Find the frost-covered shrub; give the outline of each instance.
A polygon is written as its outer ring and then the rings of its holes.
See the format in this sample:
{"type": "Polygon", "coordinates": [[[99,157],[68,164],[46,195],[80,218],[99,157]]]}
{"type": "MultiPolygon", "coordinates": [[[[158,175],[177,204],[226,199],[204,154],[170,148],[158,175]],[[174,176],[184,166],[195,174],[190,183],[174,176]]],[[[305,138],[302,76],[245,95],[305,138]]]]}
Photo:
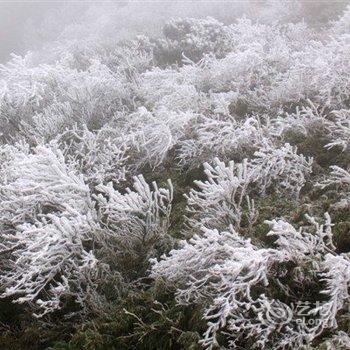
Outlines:
{"type": "Polygon", "coordinates": [[[83,302],[88,289],[92,286],[92,275],[96,268],[97,262],[89,246],[93,240],[94,231],[98,229],[94,207],[88,186],[84,183],[83,179],[65,164],[61,151],[42,146],[35,149],[33,153],[21,151],[14,152],[2,170],[0,190],[0,225],[2,233],[0,247],[2,261],[1,278],[1,297],[13,297],[14,301],[21,303],[26,302],[30,303],[40,316],[60,307],[60,296],[65,295],[72,295],[83,308],[87,305],[83,302]]]}
{"type": "Polygon", "coordinates": [[[14,152],[11,158],[4,167],[0,190],[1,196],[1,216],[2,224],[10,225],[14,227],[27,221],[34,222],[49,213],[55,213],[66,212],[70,215],[74,215],[78,213],[86,214],[93,210],[93,204],[90,198],[90,192],[88,187],[84,182],[82,176],[77,174],[73,169],[66,165],[63,155],[59,150],[49,148],[48,146],[40,146],[35,149],[33,153],[21,151],[14,152]]]}
{"type": "Polygon", "coordinates": [[[312,35],[304,25],[289,25],[283,28],[256,24],[248,20],[239,20],[235,25],[231,26],[234,49],[221,59],[208,55],[198,64],[189,64],[181,68],[182,73],[193,81],[194,86],[200,91],[206,91],[225,92],[230,91],[234,92],[247,102],[251,110],[260,109],[268,109],[278,104],[301,98],[300,92],[301,88],[296,84],[287,87],[285,82],[289,80],[290,70],[293,69],[296,58],[303,54],[307,42],[306,38],[312,39],[312,35]]]}
{"type": "Polygon", "coordinates": [[[251,109],[268,109],[284,103],[297,102],[311,98],[318,102],[331,106],[344,107],[348,98],[348,60],[348,36],[331,37],[327,42],[321,40],[304,25],[298,24],[291,24],[284,26],[276,26],[258,25],[246,20],[241,20],[236,24],[230,27],[234,44],[234,48],[222,60],[212,56],[207,56],[198,64],[188,64],[180,69],[199,91],[233,91],[240,94],[249,103],[251,109]]]}
{"type": "Polygon", "coordinates": [[[152,108],[167,108],[174,111],[181,111],[196,110],[198,107],[198,101],[200,97],[194,86],[190,82],[186,81],[186,77],[180,73],[173,70],[167,69],[162,70],[158,68],[155,68],[140,75],[139,85],[136,90],[138,93],[140,98],[145,101],[147,107],[152,108]]]}
{"type": "MultiPolygon", "coordinates": [[[[260,301],[251,298],[252,289],[258,285],[266,286],[268,282],[267,275],[275,262],[282,260],[284,254],[272,249],[259,249],[233,231],[220,233],[216,230],[205,229],[201,236],[195,236],[188,242],[184,241],[180,249],[171,251],[169,255],[158,262],[154,261],[151,276],[155,278],[164,277],[168,284],[174,284],[177,288],[176,298],[179,303],[200,303],[205,306],[205,300],[209,299],[210,304],[204,312],[204,317],[208,322],[208,328],[204,336],[203,343],[206,347],[217,344],[216,336],[218,331],[226,326],[228,319],[235,320],[243,317],[242,312],[260,301]]],[[[235,328],[233,322],[229,327],[235,328]]],[[[241,328],[241,332],[245,331],[241,328]]]]}
{"type": "Polygon", "coordinates": [[[245,201],[249,199],[249,186],[254,180],[254,175],[246,159],[241,163],[236,164],[232,161],[227,165],[216,158],[213,166],[208,163],[204,163],[204,171],[208,179],[207,181],[195,181],[195,184],[198,189],[191,189],[190,193],[186,196],[188,206],[187,210],[191,215],[188,221],[190,226],[197,227],[204,225],[208,227],[226,227],[231,224],[239,228],[242,217],[242,207],[245,201]]]}
{"type": "Polygon", "coordinates": [[[309,136],[312,130],[318,129],[321,127],[325,128],[327,124],[328,120],[322,110],[319,106],[313,104],[312,101],[308,100],[307,105],[300,108],[297,106],[294,112],[288,112],[281,111],[271,122],[271,134],[278,137],[284,136],[289,132],[305,136],[309,136]]]}
{"type": "Polygon", "coordinates": [[[234,116],[227,115],[223,116],[216,115],[208,117],[200,115],[189,125],[191,132],[187,132],[191,137],[184,138],[178,142],[180,147],[178,157],[181,164],[187,164],[195,166],[216,156],[225,159],[229,159],[234,154],[238,153],[242,156],[251,154],[266,142],[266,127],[258,117],[250,117],[241,121],[237,120],[234,116]]]}
{"type": "Polygon", "coordinates": [[[114,73],[105,66],[97,61],[93,62],[86,71],[78,71],[58,62],[54,65],[47,65],[31,66],[29,58],[16,57],[6,65],[1,65],[0,76],[1,81],[0,106],[2,118],[1,125],[6,131],[6,137],[14,136],[21,124],[25,123],[25,130],[30,128],[33,134],[32,138],[45,141],[49,140],[67,127],[79,123],[87,123],[91,129],[103,125],[104,119],[121,109],[121,101],[129,97],[121,74],[114,73]]]}
{"type": "MultiPolygon", "coordinates": [[[[313,228],[296,230],[293,226],[283,220],[267,222],[271,225],[270,235],[277,236],[276,249],[258,247],[234,231],[222,232],[203,228],[203,234],[192,237],[189,241],[183,241],[179,249],[171,251],[168,256],[163,256],[159,261],[153,260],[151,276],[157,279],[163,279],[168,286],[176,289],[176,299],[179,304],[200,304],[203,309],[203,316],[207,321],[207,329],[201,342],[205,347],[210,349],[221,345],[222,335],[228,339],[230,349],[234,349],[252,339],[251,348],[263,348],[272,347],[277,349],[300,348],[305,342],[309,344],[326,329],[336,328],[339,312],[347,311],[350,263],[348,257],[336,255],[332,241],[332,226],[329,215],[325,213],[326,224],[320,224],[313,218],[308,218],[313,228]],[[319,281],[325,281],[325,288],[318,291],[327,298],[325,302],[307,309],[306,316],[318,319],[315,323],[299,322],[298,310],[283,299],[274,298],[274,287],[270,288],[271,284],[295,268],[286,262],[295,262],[298,269],[302,267],[312,269],[311,275],[319,281]]],[[[291,275],[288,284],[298,282],[301,273],[291,275]]],[[[281,286],[283,292],[288,292],[288,285],[281,286]]],[[[304,284],[309,282],[304,278],[304,284]]]]}
{"type": "Polygon", "coordinates": [[[298,262],[302,261],[306,259],[320,258],[331,250],[335,249],[332,239],[333,238],[332,229],[332,224],[331,219],[328,213],[324,213],[325,224],[319,224],[314,218],[307,215],[306,218],[310,225],[313,226],[313,230],[315,234],[302,229],[297,230],[289,223],[282,219],[266,221],[270,228],[268,235],[276,237],[275,243],[288,255],[289,259],[298,262]]]}
{"type": "Polygon", "coordinates": [[[297,153],[297,148],[287,143],[282,146],[279,149],[268,144],[263,147],[254,153],[254,157],[251,161],[256,173],[257,179],[256,181],[258,190],[263,194],[265,193],[267,189],[273,187],[274,191],[288,193],[293,196],[294,194],[297,198],[301,189],[304,185],[306,181],[306,177],[312,172],[312,167],[313,159],[309,157],[305,157],[297,153]]]}
{"type": "Polygon", "coordinates": [[[124,130],[130,146],[133,159],[133,166],[137,168],[145,164],[149,164],[154,168],[160,165],[166,159],[169,152],[175,148],[181,139],[186,138],[187,129],[192,122],[196,119],[196,115],[190,112],[177,112],[162,108],[151,113],[144,107],[140,107],[136,112],[128,116],[128,122],[124,130]]]}
{"type": "MultiPolygon", "coordinates": [[[[140,35],[133,40],[124,41],[118,45],[108,49],[107,53],[104,52],[100,53],[98,57],[102,63],[109,67],[113,71],[122,73],[128,80],[137,79],[138,74],[142,73],[153,67],[153,49],[154,45],[147,36],[140,35]]],[[[88,55],[89,59],[91,60],[91,55],[88,55]]]]}
{"type": "Polygon", "coordinates": [[[332,142],[326,145],[327,148],[331,148],[335,146],[340,146],[344,152],[349,150],[350,124],[350,110],[340,110],[338,111],[333,111],[333,116],[332,120],[328,123],[328,127],[330,135],[332,142]]]}
{"type": "MultiPolygon", "coordinates": [[[[0,341],[36,330],[42,346],[76,349],[89,347],[110,348],[170,349],[178,346],[188,348],[298,349],[313,346],[348,347],[350,265],[348,252],[349,204],[349,61],[348,9],[339,20],[316,29],[327,13],[327,20],[339,6],[314,4],[297,1],[253,5],[260,20],[240,18],[225,25],[211,18],[171,20],[164,28],[163,36],[126,38],[118,42],[122,25],[104,16],[86,27],[80,22],[68,28],[55,42],[36,52],[17,57],[0,67],[0,329],[0,341]],[[300,301],[310,305],[301,323],[296,307],[300,301]],[[11,323],[12,307],[24,312],[18,316],[19,324],[11,323]],[[27,311],[46,318],[32,325],[27,311]],[[69,344],[52,345],[59,338],[68,339],[74,334],[69,344]],[[86,318],[69,317],[77,311],[85,313],[86,318]],[[177,239],[182,232],[188,240],[177,239]]],[[[95,12],[91,10],[87,18],[93,19],[95,12]]]]}
{"type": "Polygon", "coordinates": [[[331,169],[330,177],[315,185],[322,188],[324,188],[327,186],[336,184],[343,185],[350,185],[350,173],[342,168],[338,166],[332,166],[331,169]]]}
{"type": "MultiPolygon", "coordinates": [[[[113,244],[114,254],[127,257],[128,263],[132,265],[130,269],[138,269],[146,267],[134,265],[132,263],[145,264],[148,259],[156,254],[156,246],[160,247],[169,241],[168,230],[170,223],[170,215],[172,206],[173,194],[173,188],[170,180],[168,180],[168,188],[159,188],[155,182],[152,183],[152,187],[147,184],[142,175],[134,178],[134,191],[127,187],[125,194],[114,189],[112,183],[97,186],[97,191],[102,192],[96,198],[99,204],[103,224],[106,228],[113,244]]],[[[111,242],[105,248],[110,249],[111,242]]]]}
{"type": "Polygon", "coordinates": [[[164,39],[157,40],[155,48],[155,59],[161,64],[180,63],[183,58],[186,57],[194,61],[200,60],[205,53],[214,53],[216,56],[221,57],[231,50],[233,43],[230,36],[230,27],[226,26],[213,18],[208,17],[204,19],[197,19],[191,18],[170,20],[163,28],[164,39]]]}
{"type": "Polygon", "coordinates": [[[207,181],[195,181],[196,188],[192,189],[186,197],[188,205],[187,210],[190,215],[188,221],[190,227],[199,227],[203,225],[208,227],[221,228],[232,225],[236,228],[240,227],[243,215],[246,215],[249,223],[253,223],[256,218],[257,213],[250,195],[255,192],[264,195],[271,186],[277,192],[282,191],[286,196],[298,197],[300,190],[306,181],[306,177],[311,171],[312,159],[307,159],[303,156],[297,154],[296,149],[286,143],[282,148],[275,148],[267,145],[259,150],[251,160],[244,159],[240,164],[230,161],[228,165],[216,158],[214,164],[204,163],[204,171],[208,179],[207,181]]]}
{"type": "Polygon", "coordinates": [[[325,344],[329,350],[336,350],[340,348],[341,349],[345,349],[350,347],[350,338],[347,333],[343,331],[339,331],[339,332],[335,334],[332,338],[326,341],[325,344]]]}
{"type": "Polygon", "coordinates": [[[58,309],[62,306],[61,296],[72,296],[82,309],[88,306],[85,300],[88,296],[89,289],[96,287],[93,282],[94,276],[98,271],[96,258],[92,252],[83,246],[91,240],[91,236],[96,227],[93,221],[85,216],[67,217],[47,214],[45,218],[32,224],[26,223],[17,227],[15,234],[2,235],[1,252],[2,256],[6,253],[10,256],[6,266],[2,268],[2,275],[0,279],[3,290],[1,297],[13,297],[16,303],[29,303],[34,310],[36,316],[41,316],[58,309]]]}
{"type": "Polygon", "coordinates": [[[86,181],[89,185],[105,184],[111,181],[116,184],[126,179],[127,163],[128,158],[127,154],[129,147],[125,136],[122,135],[120,130],[107,125],[95,132],[89,130],[83,125],[81,129],[73,128],[61,134],[59,139],[55,140],[63,151],[66,159],[70,163],[83,174],[86,181]]]}
{"type": "Polygon", "coordinates": [[[334,165],[330,167],[330,174],[323,179],[319,182],[315,184],[315,187],[318,187],[322,189],[333,187],[337,189],[341,189],[340,196],[340,201],[336,203],[333,203],[332,207],[335,209],[348,209],[350,202],[350,174],[348,170],[346,170],[339,166],[334,165]]]}
{"type": "Polygon", "coordinates": [[[349,96],[349,75],[348,68],[350,63],[349,58],[349,36],[339,36],[331,38],[326,42],[314,41],[305,47],[303,51],[295,55],[295,61],[288,71],[288,77],[280,81],[278,89],[286,93],[290,94],[290,100],[296,100],[310,98],[315,102],[323,104],[329,108],[342,108],[347,107],[349,96]]]}

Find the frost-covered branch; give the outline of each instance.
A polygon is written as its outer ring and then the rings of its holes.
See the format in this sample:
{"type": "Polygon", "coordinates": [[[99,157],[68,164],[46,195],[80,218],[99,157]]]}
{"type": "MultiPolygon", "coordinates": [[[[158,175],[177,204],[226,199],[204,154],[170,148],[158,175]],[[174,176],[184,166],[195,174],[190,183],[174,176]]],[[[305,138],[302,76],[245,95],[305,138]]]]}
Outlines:
{"type": "Polygon", "coordinates": [[[154,246],[163,244],[166,240],[169,226],[173,195],[172,181],[168,180],[168,188],[160,188],[154,181],[151,188],[146,182],[142,175],[134,177],[134,191],[129,188],[126,189],[126,193],[122,193],[114,189],[112,183],[105,185],[99,185],[96,189],[101,193],[96,198],[100,207],[100,213],[111,237],[116,240],[116,249],[123,254],[129,254],[134,258],[141,258],[147,260],[154,252],[154,246]]]}
{"type": "Polygon", "coordinates": [[[203,226],[221,228],[231,225],[240,227],[245,204],[248,210],[248,217],[255,217],[256,213],[249,196],[254,190],[264,195],[269,188],[273,187],[275,191],[285,193],[297,197],[306,180],[307,175],[311,172],[312,159],[307,159],[302,155],[298,155],[295,147],[286,144],[282,147],[277,149],[267,144],[255,153],[255,157],[250,160],[245,159],[240,163],[229,162],[228,165],[216,158],[213,165],[204,162],[204,171],[208,179],[207,181],[195,181],[196,189],[192,189],[188,195],[186,195],[188,206],[187,210],[190,215],[188,222],[190,227],[199,227],[203,226]]]}

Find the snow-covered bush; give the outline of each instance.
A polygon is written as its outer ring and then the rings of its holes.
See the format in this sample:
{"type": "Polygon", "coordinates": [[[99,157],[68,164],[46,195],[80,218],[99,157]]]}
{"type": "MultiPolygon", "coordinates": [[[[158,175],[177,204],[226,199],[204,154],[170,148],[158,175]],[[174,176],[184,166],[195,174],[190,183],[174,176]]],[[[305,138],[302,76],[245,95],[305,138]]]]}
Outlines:
{"type": "Polygon", "coordinates": [[[265,122],[268,124],[268,120],[261,122],[260,118],[255,116],[239,121],[233,116],[228,115],[222,116],[216,115],[208,117],[200,114],[189,126],[190,130],[188,133],[191,137],[182,138],[179,142],[180,147],[178,157],[181,164],[186,164],[196,166],[202,162],[211,160],[211,158],[218,157],[225,160],[230,158],[233,154],[238,153],[242,156],[252,153],[265,143],[267,136],[265,122]]]}
{"type": "Polygon", "coordinates": [[[323,188],[327,186],[336,184],[343,185],[350,185],[350,173],[342,168],[338,166],[332,166],[331,169],[330,177],[316,184],[316,186],[323,188]]]}
{"type": "Polygon", "coordinates": [[[180,63],[183,58],[186,57],[194,61],[200,60],[205,53],[214,53],[216,56],[221,57],[231,50],[233,42],[230,36],[230,27],[226,26],[213,18],[208,17],[204,19],[199,19],[191,18],[171,20],[163,28],[164,39],[158,40],[155,47],[155,59],[161,64],[170,64],[175,62],[180,63]]]}
{"type": "MultiPolygon", "coordinates": [[[[247,342],[247,339],[253,339],[252,348],[266,348],[271,346],[276,349],[299,348],[306,342],[310,343],[326,329],[336,328],[339,312],[347,310],[350,262],[347,256],[336,255],[332,240],[332,225],[328,213],[325,213],[325,224],[319,224],[314,218],[308,217],[312,228],[311,231],[302,228],[298,230],[283,220],[267,222],[271,227],[270,235],[277,236],[276,248],[263,248],[256,246],[233,230],[225,232],[203,228],[203,233],[192,237],[189,241],[183,241],[179,249],[171,251],[168,256],[163,256],[159,261],[153,260],[151,276],[157,279],[163,279],[168,286],[176,289],[176,299],[179,304],[194,304],[203,307],[203,316],[207,321],[207,329],[201,342],[205,347],[210,349],[221,345],[218,335],[223,334],[228,338],[230,347],[234,349],[247,342]],[[318,291],[328,299],[307,309],[306,316],[316,318],[317,322],[312,323],[300,322],[298,310],[284,300],[274,298],[274,288],[270,286],[291,271],[307,267],[312,270],[304,272],[317,279],[325,282],[325,288],[318,291]],[[286,264],[294,261],[295,266],[286,264]]],[[[300,274],[292,274],[289,284],[299,281],[300,274]]],[[[288,285],[280,285],[281,290],[288,293],[288,285]]],[[[302,283],[308,283],[305,275],[302,283]]]]}
{"type": "Polygon", "coordinates": [[[93,282],[94,276],[97,272],[97,261],[93,253],[87,248],[92,234],[96,227],[93,221],[85,216],[68,217],[49,214],[45,218],[33,224],[26,223],[17,227],[15,235],[11,233],[2,236],[1,255],[9,254],[7,265],[2,270],[2,275],[0,279],[3,290],[1,297],[13,297],[17,303],[29,303],[34,310],[36,316],[41,316],[58,309],[62,306],[61,296],[72,296],[82,309],[86,308],[89,304],[85,301],[91,287],[95,287],[93,282]]]}
{"type": "Polygon", "coordinates": [[[82,176],[78,174],[66,164],[63,155],[59,150],[50,148],[47,146],[38,146],[33,153],[27,153],[23,151],[14,152],[13,156],[3,168],[0,191],[1,195],[1,218],[2,224],[10,225],[14,227],[27,221],[32,222],[39,220],[48,213],[59,213],[66,212],[70,215],[91,213],[93,209],[93,202],[91,201],[89,188],[84,182],[82,176]]]}
{"type": "Polygon", "coordinates": [[[280,148],[276,148],[268,144],[263,147],[254,153],[254,157],[251,161],[255,171],[257,179],[256,181],[258,190],[263,194],[265,193],[267,189],[273,187],[274,191],[287,193],[298,197],[301,189],[304,185],[307,177],[312,171],[312,167],[313,159],[299,154],[297,152],[297,148],[287,143],[280,148]]]}
{"type": "Polygon", "coordinates": [[[83,179],[65,164],[63,154],[58,150],[42,146],[35,149],[33,153],[16,150],[3,168],[0,189],[1,202],[0,207],[0,225],[2,233],[0,242],[1,266],[1,297],[13,297],[15,301],[20,303],[27,302],[39,309],[38,316],[59,308],[61,295],[73,295],[82,307],[86,306],[83,302],[88,289],[92,282],[93,271],[97,269],[97,262],[90,248],[94,233],[98,228],[96,221],[96,215],[88,186],[84,183],[83,179]]]}
{"type": "Polygon", "coordinates": [[[307,136],[310,134],[310,130],[314,130],[321,127],[326,127],[328,120],[322,110],[323,109],[319,110],[319,106],[313,104],[312,101],[308,100],[307,105],[301,107],[300,109],[298,105],[293,113],[281,111],[277,116],[271,123],[271,134],[280,137],[284,135],[289,132],[291,132],[305,136],[307,136]]]}
{"type": "Polygon", "coordinates": [[[79,123],[86,123],[91,129],[102,125],[108,117],[122,108],[121,100],[129,98],[122,75],[113,72],[98,61],[92,62],[86,71],[77,70],[58,62],[54,65],[47,65],[31,66],[29,57],[16,57],[7,64],[1,66],[0,72],[1,86],[0,100],[1,116],[1,125],[6,131],[6,137],[14,136],[24,122],[25,131],[29,128],[32,132],[34,141],[49,140],[69,126],[79,123]]]}
{"type": "Polygon", "coordinates": [[[329,124],[330,137],[333,141],[325,146],[328,148],[331,148],[335,146],[340,146],[344,152],[346,149],[348,152],[349,148],[350,126],[350,110],[340,110],[338,111],[333,111],[333,120],[329,124]]]}
{"type": "Polygon", "coordinates": [[[255,222],[257,212],[254,206],[254,201],[250,198],[251,194],[257,191],[260,195],[264,195],[268,189],[272,187],[274,191],[281,192],[288,196],[297,197],[306,180],[306,176],[311,172],[312,159],[307,159],[303,156],[297,154],[296,149],[286,143],[283,147],[277,148],[267,145],[259,150],[251,160],[244,159],[240,164],[230,161],[228,165],[216,158],[214,164],[204,163],[204,171],[208,179],[207,181],[195,181],[196,188],[192,189],[186,197],[188,205],[187,210],[190,215],[188,222],[191,227],[199,227],[204,226],[216,228],[222,228],[232,225],[236,228],[240,227],[243,215],[246,215],[249,223],[255,222]]]}
{"type": "MultiPolygon", "coordinates": [[[[216,337],[219,330],[225,327],[229,319],[233,320],[229,327],[235,328],[234,322],[239,320],[243,317],[242,312],[248,310],[261,300],[252,299],[253,288],[258,285],[265,286],[269,283],[267,276],[274,263],[283,260],[283,254],[273,249],[258,249],[248,240],[241,237],[234,231],[220,233],[216,230],[205,229],[201,236],[194,236],[189,242],[185,241],[180,249],[171,251],[169,255],[158,262],[154,261],[151,276],[155,278],[165,277],[167,283],[174,284],[177,288],[176,298],[179,303],[204,303],[209,299],[210,303],[204,313],[204,317],[208,322],[208,328],[204,336],[203,343],[206,347],[217,345],[216,337]]],[[[236,328],[238,332],[244,332],[243,324],[236,328]]]]}
{"type": "MultiPolygon", "coordinates": [[[[127,187],[125,194],[114,189],[112,183],[97,186],[96,189],[101,193],[96,198],[99,204],[100,210],[103,217],[103,224],[107,229],[117,255],[125,255],[129,258],[129,263],[135,262],[146,264],[148,259],[156,254],[155,249],[164,245],[169,241],[168,230],[170,223],[170,218],[173,196],[173,187],[169,179],[167,188],[159,188],[154,181],[151,188],[141,175],[134,178],[134,191],[127,187]]],[[[131,268],[136,269],[136,264],[131,268]]]]}
{"type": "Polygon", "coordinates": [[[177,146],[180,140],[186,138],[186,133],[189,125],[196,119],[196,115],[190,112],[178,112],[169,110],[166,108],[162,108],[152,113],[148,111],[145,107],[140,107],[136,112],[128,116],[128,122],[124,130],[128,140],[134,162],[133,166],[137,168],[145,164],[149,164],[154,168],[160,165],[166,159],[169,152],[177,146]]]}
{"type": "Polygon", "coordinates": [[[331,37],[327,42],[317,41],[313,41],[300,52],[295,54],[295,59],[284,78],[279,83],[278,89],[284,94],[289,94],[283,99],[287,99],[297,101],[301,99],[312,99],[314,103],[320,103],[329,108],[346,108],[349,95],[349,73],[347,68],[350,64],[349,59],[349,36],[339,36],[337,37],[331,37]]]}
{"type": "MultiPolygon", "coordinates": [[[[17,349],[43,347],[78,350],[87,348],[160,349],[186,348],[269,349],[336,348],[348,346],[350,262],[349,257],[350,197],[349,149],[350,53],[348,9],[335,21],[335,14],[345,4],[341,0],[336,6],[298,1],[268,1],[250,6],[247,2],[233,16],[248,8],[247,17],[234,19],[231,13],[224,14],[225,24],[213,18],[199,18],[204,4],[196,5],[195,18],[171,19],[160,33],[132,37],[124,21],[114,21],[116,13],[128,13],[128,4],[119,4],[104,17],[102,7],[95,6],[59,35],[51,33],[55,40],[37,51],[14,57],[0,68],[0,347],[17,349]],[[40,334],[38,346],[21,340],[23,335],[40,334]],[[301,319],[298,307],[305,304],[306,312],[301,319]],[[35,322],[29,314],[39,316],[35,322]]],[[[145,25],[137,15],[133,20],[137,29],[145,25]]],[[[169,11],[173,5],[168,3],[161,7],[169,11]]]]}
{"type": "Polygon", "coordinates": [[[235,25],[231,26],[234,49],[221,59],[209,55],[205,56],[199,64],[188,64],[181,68],[184,75],[188,77],[199,91],[234,92],[248,104],[250,110],[269,109],[280,104],[302,99],[303,89],[302,83],[286,86],[290,79],[290,72],[294,67],[298,57],[303,55],[307,45],[307,38],[313,40],[313,34],[304,26],[299,24],[279,27],[255,24],[246,19],[238,21],[235,25]]]}
{"type": "Polygon", "coordinates": [[[232,225],[239,228],[243,213],[243,205],[246,201],[250,204],[249,197],[249,187],[255,178],[247,160],[237,164],[232,161],[227,165],[216,158],[213,166],[208,163],[204,163],[204,171],[208,179],[207,181],[195,181],[195,184],[198,189],[192,189],[186,197],[188,205],[187,210],[190,215],[188,222],[191,227],[200,227],[204,225],[208,227],[226,227],[232,225]]]}
{"type": "Polygon", "coordinates": [[[313,226],[315,234],[306,231],[301,229],[297,230],[289,223],[282,219],[278,220],[265,221],[271,228],[268,235],[277,237],[275,243],[288,255],[288,259],[296,261],[296,262],[315,257],[319,258],[335,248],[332,240],[333,236],[331,219],[328,213],[324,213],[325,223],[320,225],[313,217],[307,216],[306,217],[309,222],[309,225],[313,226]]]}
{"type": "Polygon", "coordinates": [[[129,147],[126,136],[121,135],[121,131],[107,125],[95,132],[89,131],[84,124],[80,130],[75,127],[66,131],[60,135],[59,139],[55,140],[63,151],[66,159],[70,163],[83,174],[86,181],[89,185],[105,184],[111,181],[118,183],[126,179],[127,167],[127,154],[129,147]]]}

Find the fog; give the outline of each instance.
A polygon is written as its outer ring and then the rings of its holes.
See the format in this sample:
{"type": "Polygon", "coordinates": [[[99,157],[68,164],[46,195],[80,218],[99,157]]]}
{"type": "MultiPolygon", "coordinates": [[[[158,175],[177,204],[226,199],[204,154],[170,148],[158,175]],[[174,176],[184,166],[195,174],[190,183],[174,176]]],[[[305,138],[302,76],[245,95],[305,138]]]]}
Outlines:
{"type": "Polygon", "coordinates": [[[349,2],[344,0],[332,1],[309,1],[305,0],[277,1],[270,0],[252,1],[220,1],[216,0],[206,1],[166,1],[162,0],[140,1],[66,2],[62,1],[46,0],[47,1],[7,2],[1,2],[0,9],[0,62],[7,61],[10,57],[11,53],[22,54],[29,50],[37,50],[50,43],[65,40],[80,40],[92,37],[101,39],[110,38],[117,40],[137,34],[154,34],[165,21],[173,17],[201,17],[212,16],[226,23],[232,22],[243,15],[262,22],[266,21],[281,20],[286,16],[288,21],[292,20],[297,21],[304,20],[314,25],[335,19],[349,2]],[[292,13],[294,18],[290,18],[292,13]]]}
{"type": "Polygon", "coordinates": [[[42,2],[30,2],[1,2],[0,7],[0,61],[4,61],[7,60],[12,52],[19,54],[23,54],[27,48],[27,46],[24,39],[26,26],[29,21],[36,23],[43,21],[47,13],[60,6],[60,4],[48,1],[42,2]]]}

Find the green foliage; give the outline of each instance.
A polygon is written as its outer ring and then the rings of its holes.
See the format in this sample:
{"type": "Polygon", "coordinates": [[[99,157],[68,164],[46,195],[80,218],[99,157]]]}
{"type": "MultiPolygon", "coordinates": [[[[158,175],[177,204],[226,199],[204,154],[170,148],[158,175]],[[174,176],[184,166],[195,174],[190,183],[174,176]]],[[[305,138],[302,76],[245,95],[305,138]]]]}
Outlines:
{"type": "Polygon", "coordinates": [[[53,345],[53,349],[58,350],[78,350],[85,349],[89,350],[118,349],[140,349],[144,350],[151,349],[159,350],[164,349],[187,349],[198,350],[199,333],[203,331],[203,323],[200,319],[199,314],[196,310],[186,308],[179,306],[174,303],[172,294],[163,290],[162,286],[156,285],[153,289],[126,297],[119,305],[115,305],[110,313],[92,321],[83,324],[68,342],[57,342],[53,345]]]}

